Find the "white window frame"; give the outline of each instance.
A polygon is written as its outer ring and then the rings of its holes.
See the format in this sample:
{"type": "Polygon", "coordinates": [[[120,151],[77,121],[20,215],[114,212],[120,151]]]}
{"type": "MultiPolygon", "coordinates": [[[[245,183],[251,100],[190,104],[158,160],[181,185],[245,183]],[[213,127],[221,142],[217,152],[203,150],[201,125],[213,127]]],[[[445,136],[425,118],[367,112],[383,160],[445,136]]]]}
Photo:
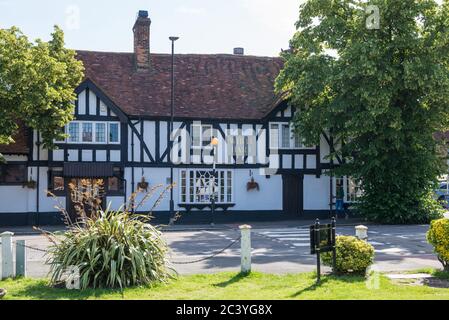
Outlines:
{"type": "MultiPolygon", "coordinates": [[[[235,183],[233,170],[223,169],[216,169],[217,181],[217,185],[215,191],[217,194],[217,199],[216,204],[234,204],[234,187],[235,183]],[[228,176],[229,172],[231,176],[231,194],[228,193],[228,176]],[[223,174],[223,185],[221,185],[220,178],[223,174]],[[223,194],[224,201],[221,201],[221,197],[223,194]],[[224,191],[224,195],[222,192],[222,187],[224,191]],[[230,201],[228,201],[229,195],[230,197],[230,201]]],[[[212,200],[204,201],[196,201],[196,186],[193,186],[193,202],[190,200],[191,196],[190,190],[192,186],[190,182],[190,173],[193,172],[194,181],[196,178],[198,171],[207,171],[212,173],[213,169],[180,169],[179,174],[179,204],[210,204],[212,200]],[[186,191],[185,194],[182,193],[183,183],[182,179],[183,171],[185,174],[185,187],[186,191]],[[186,201],[181,200],[184,194],[186,201]]]]}
{"type": "Polygon", "coordinates": [[[108,143],[108,137],[107,132],[108,134],[108,128],[109,124],[104,122],[96,122],[94,123],[93,132],[95,142],[100,143],[108,143]],[[104,127],[104,141],[98,141],[97,128],[98,125],[103,125],[104,127]]]}
{"type": "Polygon", "coordinates": [[[72,121],[74,122],[69,123],[66,127],[67,127],[67,132],[69,135],[69,137],[66,138],[66,142],[72,144],[77,144],[81,143],[80,139],[81,135],[80,133],[82,128],[82,125],[78,122],[72,121]],[[70,130],[69,131],[70,124],[76,124],[78,125],[77,140],[75,141],[70,141],[70,130]]]}
{"type": "MultiPolygon", "coordinates": [[[[100,145],[105,145],[109,144],[116,145],[121,143],[121,127],[120,122],[116,121],[79,121],[77,120],[70,123],[77,123],[79,127],[78,134],[78,141],[69,141],[69,136],[63,141],[58,141],[57,143],[77,144],[100,145]],[[92,134],[93,142],[86,141],[82,141],[82,131],[84,123],[88,123],[92,124],[92,130],[93,130],[92,134]],[[106,126],[105,131],[105,141],[98,142],[96,132],[96,124],[98,123],[104,124],[106,126]],[[118,142],[110,142],[109,136],[110,124],[117,124],[118,128],[118,142]]],[[[65,127],[66,134],[70,134],[68,128],[70,124],[65,127]]]]}
{"type": "Polygon", "coordinates": [[[121,129],[120,122],[119,122],[109,121],[111,122],[107,122],[107,130],[106,134],[107,134],[106,140],[108,144],[114,144],[112,145],[120,144],[121,142],[121,129]],[[118,141],[116,142],[111,142],[109,138],[110,138],[109,129],[110,131],[110,124],[117,124],[118,130],[118,141]]]}
{"type": "Polygon", "coordinates": [[[304,149],[306,148],[301,141],[300,146],[296,146],[296,136],[291,123],[287,122],[270,122],[269,125],[269,139],[270,149],[275,149],[286,150],[293,149],[297,150],[300,149],[304,149]],[[287,147],[282,146],[283,133],[283,129],[282,128],[286,125],[288,125],[289,134],[290,134],[289,146],[287,147]],[[277,133],[277,146],[273,146],[273,131],[272,127],[273,125],[277,125],[278,126],[277,133]]]}

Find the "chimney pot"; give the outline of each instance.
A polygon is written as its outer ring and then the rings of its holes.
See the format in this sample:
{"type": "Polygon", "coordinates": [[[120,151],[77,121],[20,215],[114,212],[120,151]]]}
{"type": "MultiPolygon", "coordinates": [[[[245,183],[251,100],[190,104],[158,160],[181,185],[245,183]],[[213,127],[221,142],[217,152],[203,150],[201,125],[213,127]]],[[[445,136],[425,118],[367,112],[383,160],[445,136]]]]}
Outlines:
{"type": "Polygon", "coordinates": [[[234,55],[244,55],[244,48],[240,47],[236,47],[235,49],[234,47],[233,53],[234,51],[234,55]]]}
{"type": "Polygon", "coordinates": [[[148,11],[144,10],[140,10],[138,13],[138,17],[147,18],[148,18],[149,14],[148,15],[148,11]]]}

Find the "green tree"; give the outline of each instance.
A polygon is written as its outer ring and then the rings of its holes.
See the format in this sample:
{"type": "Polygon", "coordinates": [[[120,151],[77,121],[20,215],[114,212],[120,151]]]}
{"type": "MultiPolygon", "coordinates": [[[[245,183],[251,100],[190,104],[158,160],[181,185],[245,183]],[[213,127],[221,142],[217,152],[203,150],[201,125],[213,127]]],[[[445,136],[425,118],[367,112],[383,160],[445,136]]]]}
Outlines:
{"type": "Polygon", "coordinates": [[[22,122],[27,126],[37,130],[41,133],[43,146],[49,148],[53,147],[53,140],[62,138],[64,134],[61,129],[66,124],[73,118],[72,114],[74,109],[73,102],[76,98],[74,90],[81,81],[83,76],[83,66],[81,62],[75,59],[75,51],[64,48],[64,38],[63,31],[56,26],[49,42],[38,40],[33,43],[15,27],[8,29],[0,29],[0,144],[8,144],[14,142],[12,138],[18,129],[18,122],[22,122]]]}
{"type": "Polygon", "coordinates": [[[277,79],[276,89],[285,94],[298,111],[294,119],[295,129],[311,144],[319,142],[319,136],[323,132],[333,137],[335,146],[331,156],[341,160],[341,165],[334,170],[335,174],[348,175],[360,180],[364,193],[358,207],[361,213],[372,220],[388,223],[406,223],[425,222],[442,213],[432,195],[436,178],[446,170],[445,159],[448,149],[434,137],[436,132],[448,130],[449,121],[449,0],[439,4],[431,0],[375,0],[367,2],[360,0],[309,0],[300,7],[300,20],[296,23],[297,31],[290,43],[291,49],[282,53],[286,65],[277,79]]]}

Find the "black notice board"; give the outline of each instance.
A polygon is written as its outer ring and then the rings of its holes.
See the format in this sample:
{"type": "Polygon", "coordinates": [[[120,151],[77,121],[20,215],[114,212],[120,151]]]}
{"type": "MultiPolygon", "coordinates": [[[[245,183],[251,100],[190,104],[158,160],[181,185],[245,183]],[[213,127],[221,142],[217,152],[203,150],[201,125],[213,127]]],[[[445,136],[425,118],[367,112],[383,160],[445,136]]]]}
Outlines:
{"type": "Polygon", "coordinates": [[[320,253],[333,251],[334,245],[332,239],[332,224],[324,224],[319,226],[319,244],[317,243],[316,234],[316,226],[314,225],[310,226],[310,240],[311,254],[317,254],[317,248],[319,248],[320,253]]]}

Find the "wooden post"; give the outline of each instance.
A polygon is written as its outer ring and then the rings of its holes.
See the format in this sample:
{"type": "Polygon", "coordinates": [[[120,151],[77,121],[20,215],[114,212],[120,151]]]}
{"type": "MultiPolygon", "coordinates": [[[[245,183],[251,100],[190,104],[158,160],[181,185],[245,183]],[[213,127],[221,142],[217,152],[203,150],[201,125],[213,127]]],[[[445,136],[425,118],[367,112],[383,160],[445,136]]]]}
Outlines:
{"type": "Polygon", "coordinates": [[[247,273],[251,272],[251,226],[249,225],[243,225],[239,227],[241,231],[241,272],[243,273],[247,273]]]}
{"type": "Polygon", "coordinates": [[[12,240],[12,236],[15,234],[11,232],[6,231],[8,232],[4,232],[0,235],[2,244],[2,279],[11,278],[13,277],[14,270],[13,269],[13,255],[12,240]]]}
{"type": "Polygon", "coordinates": [[[16,243],[16,277],[26,277],[26,249],[25,244],[26,246],[25,240],[17,240],[16,243]]]}

